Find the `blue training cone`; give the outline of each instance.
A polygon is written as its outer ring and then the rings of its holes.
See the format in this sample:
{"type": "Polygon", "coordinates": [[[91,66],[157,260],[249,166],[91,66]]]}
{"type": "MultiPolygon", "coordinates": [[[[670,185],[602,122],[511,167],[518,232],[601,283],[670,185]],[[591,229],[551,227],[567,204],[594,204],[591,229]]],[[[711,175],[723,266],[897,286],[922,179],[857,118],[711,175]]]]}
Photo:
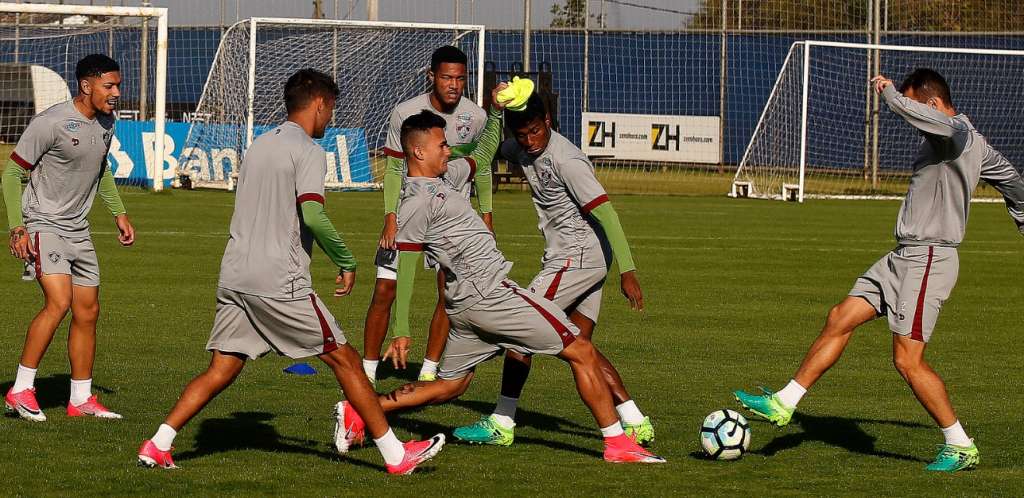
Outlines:
{"type": "Polygon", "coordinates": [[[307,376],[308,375],[315,375],[317,372],[312,366],[307,363],[296,363],[284,369],[284,373],[307,376]]]}

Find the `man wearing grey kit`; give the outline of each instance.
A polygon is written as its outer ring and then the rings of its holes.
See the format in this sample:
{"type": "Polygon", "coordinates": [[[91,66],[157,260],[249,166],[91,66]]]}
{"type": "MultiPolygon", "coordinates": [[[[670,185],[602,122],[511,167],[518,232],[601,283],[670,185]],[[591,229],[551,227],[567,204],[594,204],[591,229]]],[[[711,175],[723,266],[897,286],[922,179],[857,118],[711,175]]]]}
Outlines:
{"type": "Polygon", "coordinates": [[[974,468],[980,460],[979,451],[958,420],[942,380],[923,358],[942,305],[956,283],[959,265],[957,249],[964,235],[973,190],[982,179],[1003,195],[1007,209],[1018,230],[1024,233],[1024,178],[1000,153],[993,149],[966,116],[955,111],[946,79],[931,69],[916,69],[905,79],[899,92],[885,76],[877,76],[871,81],[890,109],[923,134],[918,154],[913,164],[908,192],[901,207],[895,231],[898,246],[879,260],[857,279],[847,298],[831,309],[825,326],[793,378],[783,390],[754,395],[739,390],[733,393],[746,408],[780,426],[788,424],[802,396],[840,357],[857,325],[885,315],[893,335],[893,362],[924,407],[940,427],[946,440],[927,470],[953,472],[974,468]]]}

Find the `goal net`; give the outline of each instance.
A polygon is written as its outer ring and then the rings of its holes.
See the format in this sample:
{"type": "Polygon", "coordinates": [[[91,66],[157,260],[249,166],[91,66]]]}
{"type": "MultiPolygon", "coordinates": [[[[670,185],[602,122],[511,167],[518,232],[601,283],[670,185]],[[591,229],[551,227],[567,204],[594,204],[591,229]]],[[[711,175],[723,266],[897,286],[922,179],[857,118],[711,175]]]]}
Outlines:
{"type": "MultiPolygon", "coordinates": [[[[1019,167],[1024,166],[1024,121],[1010,111],[1024,106],[1024,81],[1019,76],[1024,67],[1024,51],[880,45],[812,41],[794,42],[777,79],[735,176],[730,195],[796,200],[807,198],[883,198],[904,196],[921,137],[918,132],[889,110],[868,83],[874,74],[883,74],[899,85],[903,77],[915,68],[932,68],[944,76],[950,84],[953,103],[958,111],[966,115],[993,146],[1019,167]]],[[[993,190],[982,186],[976,196],[996,196],[993,190]]]]}
{"type": "Polygon", "coordinates": [[[485,29],[481,26],[293,19],[255,18],[234,24],[223,35],[178,162],[178,181],[197,187],[233,189],[245,151],[254,138],[283,121],[286,116],[283,99],[284,82],[297,70],[311,67],[333,76],[341,89],[333,120],[320,143],[327,153],[329,166],[325,184],[330,188],[377,188],[382,178],[385,161],[381,151],[386,138],[389,114],[398,103],[427,91],[430,56],[441,45],[456,45],[469,56],[467,90],[469,98],[478,101],[482,86],[482,46],[485,29]]]}
{"type": "Polygon", "coordinates": [[[0,3],[0,159],[6,159],[33,116],[56,104],[70,100],[77,91],[75,72],[77,62],[88,54],[106,54],[119,63],[122,77],[121,98],[115,112],[117,119],[108,161],[119,184],[161,189],[165,165],[157,168],[157,158],[163,157],[163,142],[152,138],[163,135],[166,70],[167,9],[161,8],[114,7],[0,3]]]}

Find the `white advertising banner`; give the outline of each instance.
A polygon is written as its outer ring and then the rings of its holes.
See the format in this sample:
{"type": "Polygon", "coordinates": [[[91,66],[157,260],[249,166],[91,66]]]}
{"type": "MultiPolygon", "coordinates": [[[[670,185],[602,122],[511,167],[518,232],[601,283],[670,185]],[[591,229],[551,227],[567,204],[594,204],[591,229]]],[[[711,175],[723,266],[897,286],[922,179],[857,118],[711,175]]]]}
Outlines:
{"type": "Polygon", "coordinates": [[[584,112],[582,119],[583,140],[582,150],[587,155],[614,159],[688,163],[720,163],[720,118],[716,116],[683,116],[624,114],[584,112]]]}

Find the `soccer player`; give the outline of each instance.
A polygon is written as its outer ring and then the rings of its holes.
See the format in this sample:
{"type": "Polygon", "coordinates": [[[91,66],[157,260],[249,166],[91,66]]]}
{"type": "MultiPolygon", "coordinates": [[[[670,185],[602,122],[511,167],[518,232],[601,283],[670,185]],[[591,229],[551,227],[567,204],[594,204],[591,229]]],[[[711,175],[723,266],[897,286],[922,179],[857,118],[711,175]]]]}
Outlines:
{"type": "MultiPolygon", "coordinates": [[[[532,190],[532,197],[539,219],[538,226],[546,241],[541,270],[528,287],[531,292],[555,303],[580,330],[580,335],[591,340],[600,309],[603,285],[607,276],[613,254],[618,264],[621,290],[634,310],[643,310],[643,298],[629,246],[617,215],[585,154],[563,136],[551,129],[550,117],[539,94],[532,93],[521,111],[505,110],[508,127],[515,135],[501,146],[503,156],[521,165],[532,190]]],[[[464,441],[509,446],[514,440],[514,419],[519,398],[530,370],[530,357],[510,348],[505,356],[501,390],[494,412],[471,425],[457,428],[452,435],[464,441]]],[[[597,352],[603,376],[611,390],[619,417],[627,435],[643,445],[652,442],[654,434],[650,419],[642,414],[628,393],[618,372],[604,356],[597,352]]]]}
{"type": "Polygon", "coordinates": [[[30,324],[14,382],[5,398],[6,407],[25,419],[38,422],[47,420],[35,397],[34,379],[40,362],[69,309],[72,315],[68,341],[68,351],[71,368],[70,397],[66,410],[67,415],[117,419],[122,417],[101,404],[91,390],[96,341],[96,324],[99,312],[99,268],[87,217],[97,192],[114,219],[120,244],[127,247],[134,243],[134,230],[120,198],[106,159],[114,131],[113,111],[120,96],[121,74],[117,62],[105,55],[91,54],[78,61],[76,68],[78,94],[73,100],[55,105],[34,117],[20,138],[3,172],[3,195],[8,216],[11,253],[26,262],[26,274],[35,276],[43,293],[45,304],[30,324]],[[22,196],[22,181],[26,176],[29,183],[22,196]]]}
{"type": "Polygon", "coordinates": [[[883,257],[858,278],[848,296],[829,311],[824,328],[810,348],[796,374],[782,390],[756,395],[737,390],[734,394],[743,406],[781,427],[789,423],[801,398],[840,357],[857,326],[885,315],[893,335],[893,363],[923,406],[942,430],[946,441],[927,470],[953,472],[972,468],[979,463],[979,451],[958,420],[942,380],[923,357],[941,308],[954,286],[959,268],[957,248],[964,235],[972,193],[981,178],[1000,192],[1020,232],[1024,233],[1024,181],[1016,169],[998,152],[992,148],[965,115],[958,113],[952,102],[949,86],[943,77],[931,69],[916,69],[905,78],[898,92],[891,80],[879,75],[871,81],[889,107],[923,135],[915,161],[907,195],[902,204],[895,230],[897,247],[883,257]]]}
{"type": "Polygon", "coordinates": [[[327,125],[331,121],[339,89],[329,75],[310,69],[302,69],[290,77],[283,91],[288,120],[254,140],[245,156],[238,183],[229,239],[223,258],[217,292],[217,310],[207,349],[213,352],[209,368],[190,382],[152,439],[144,441],[138,453],[139,464],[173,469],[172,444],[177,432],[211,400],[231,384],[241,372],[247,360],[258,358],[271,351],[293,358],[317,356],[331,368],[348,400],[364,417],[390,473],[409,474],[420,463],[434,456],[444,444],[442,433],[424,441],[401,443],[390,429],[369,382],[361,372],[359,355],[346,341],[337,322],[313,290],[309,267],[313,240],[340,269],[335,297],[349,295],[355,282],[356,261],[324,212],[324,183],[327,165],[325,152],[312,138],[322,138],[327,125]]]}
{"type": "MultiPolygon", "coordinates": [[[[429,75],[432,83],[431,91],[397,105],[389,118],[389,128],[384,150],[388,158],[383,182],[385,215],[380,247],[376,261],[378,265],[376,283],[364,326],[364,352],[363,367],[367,376],[374,382],[390,318],[391,307],[395,300],[397,255],[395,241],[397,229],[397,208],[406,168],[400,140],[400,128],[405,119],[424,110],[437,114],[446,121],[445,134],[454,156],[461,157],[471,154],[485,126],[487,115],[481,108],[463,95],[465,91],[468,57],[455,46],[443,46],[433,51],[429,75]]],[[[420,380],[434,380],[449,327],[443,299],[444,275],[440,270],[437,275],[438,299],[430,326],[426,353],[419,375],[420,380]]],[[[383,358],[391,358],[396,368],[405,368],[411,343],[408,322],[405,317],[397,316],[395,322],[394,337],[383,358]]],[[[474,176],[481,215],[487,226],[493,230],[491,206],[491,177],[489,164],[479,163],[479,174],[474,176]]]]}
{"type": "MultiPolygon", "coordinates": [[[[416,252],[425,251],[428,262],[444,268],[446,277],[445,302],[451,325],[437,380],[407,384],[379,398],[385,412],[444,402],[460,396],[468,387],[476,365],[494,356],[504,349],[512,349],[525,354],[546,354],[558,357],[570,364],[581,397],[591,410],[601,429],[605,444],[604,459],[613,462],[658,463],[665,462],[626,437],[616,415],[609,386],[601,375],[597,350],[554,303],[523,289],[506,277],[512,265],[497,248],[494,237],[466,199],[455,190],[471,178],[472,164],[464,160],[448,161],[450,154],[444,135],[445,120],[429,112],[422,112],[403,121],[401,138],[407,159],[409,177],[403,191],[399,214],[397,242],[402,258],[398,267],[399,276],[414,269],[410,261],[416,261],[416,252]]],[[[342,401],[337,408],[339,432],[344,434],[342,446],[359,437],[363,429],[363,420],[348,402],[342,401]]]]}

